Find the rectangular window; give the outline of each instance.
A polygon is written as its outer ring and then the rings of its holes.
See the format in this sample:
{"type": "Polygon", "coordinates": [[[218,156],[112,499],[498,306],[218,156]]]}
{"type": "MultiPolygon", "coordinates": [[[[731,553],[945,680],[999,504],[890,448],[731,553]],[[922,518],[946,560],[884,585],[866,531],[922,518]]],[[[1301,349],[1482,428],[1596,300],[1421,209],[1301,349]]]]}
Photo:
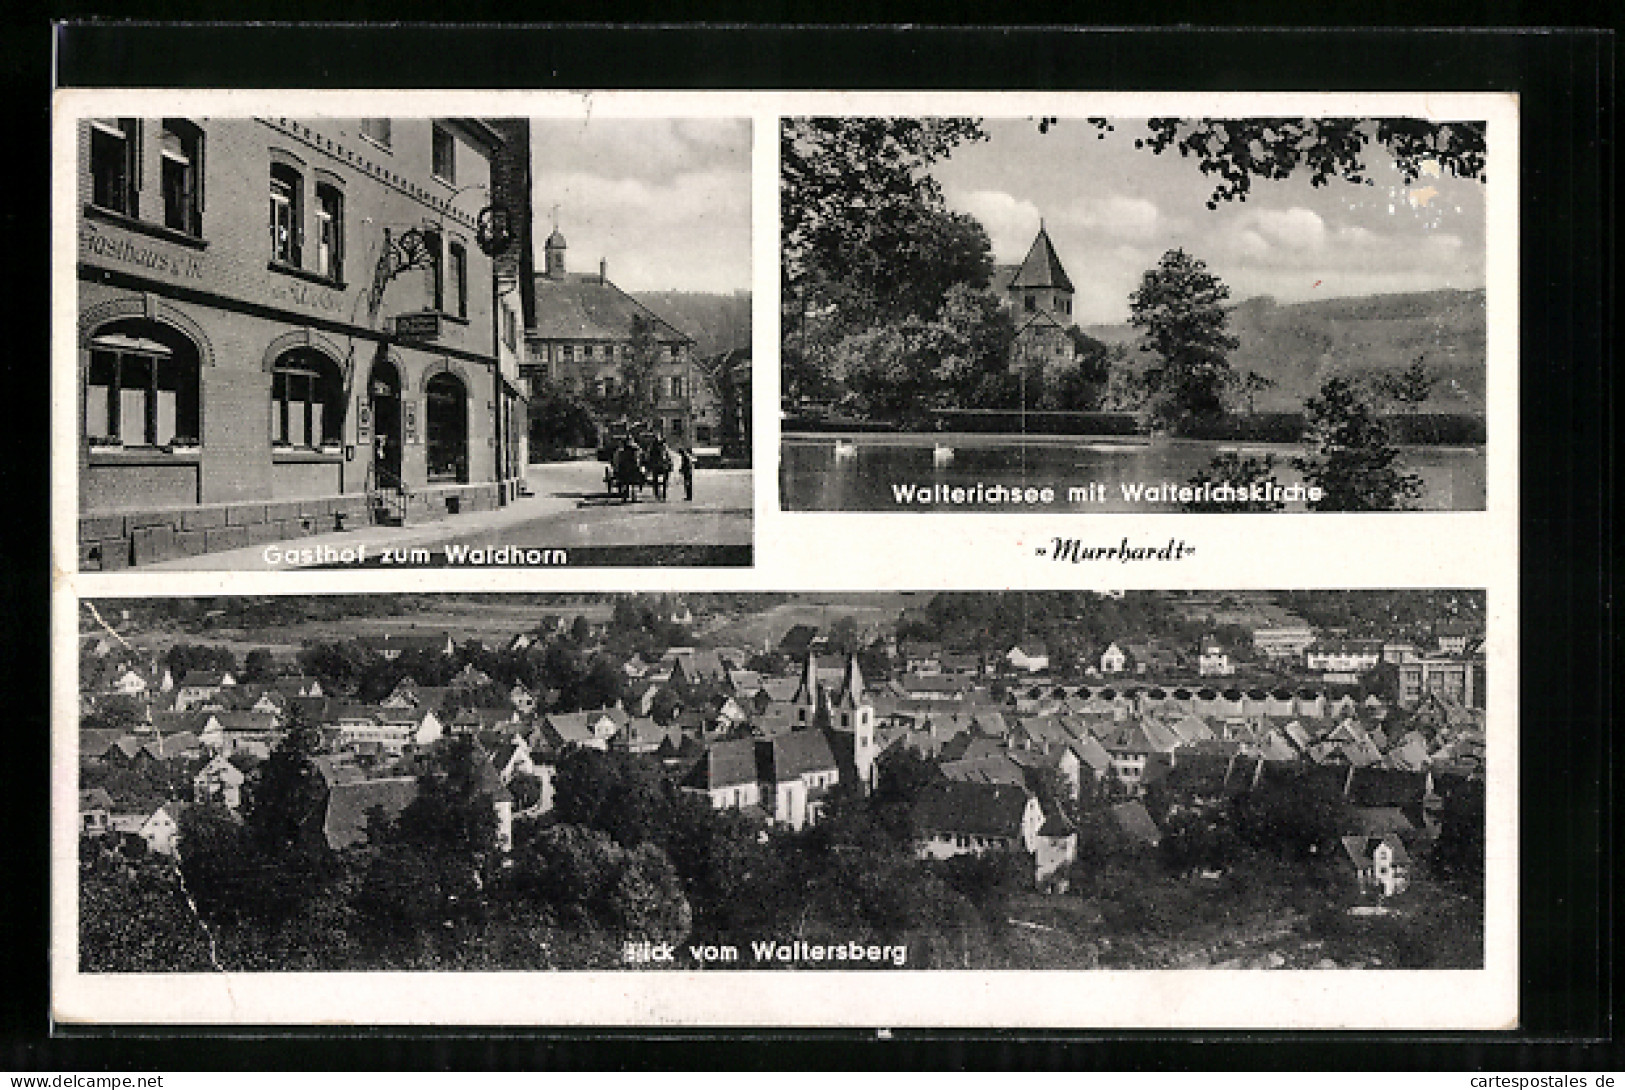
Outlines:
{"type": "Polygon", "coordinates": [[[454,185],[456,181],[455,168],[455,139],[449,131],[438,126],[433,126],[432,149],[432,172],[435,177],[447,183],[454,185]]]}
{"type": "Polygon", "coordinates": [[[343,227],[343,195],[336,187],[329,185],[318,185],[316,206],[317,232],[317,272],[333,281],[342,281],[343,227]]]}
{"type": "Polygon", "coordinates": [[[443,236],[437,231],[425,231],[424,236],[425,245],[430,255],[431,299],[433,309],[443,313],[445,309],[445,253],[443,236]]]}
{"type": "Polygon", "coordinates": [[[683,380],[682,376],[670,376],[669,381],[669,396],[674,399],[680,399],[683,395],[683,380]]]}
{"type": "Polygon", "coordinates": [[[282,164],[274,164],[271,169],[270,186],[270,225],[273,261],[298,267],[300,261],[300,239],[302,180],[297,172],[282,164]]]}
{"type": "Polygon", "coordinates": [[[561,359],[566,362],[573,362],[574,358],[574,346],[566,344],[561,347],[562,356],[561,359]]]}
{"type": "Polygon", "coordinates": [[[1036,308],[1036,301],[1033,295],[1029,294],[1024,297],[1024,309],[1028,312],[1033,312],[1036,308]]]}
{"type": "Polygon", "coordinates": [[[451,298],[455,305],[455,314],[460,318],[466,318],[468,314],[467,271],[467,261],[466,248],[460,243],[453,242],[449,248],[449,271],[451,279],[450,292],[451,298]]]}
{"type": "Polygon", "coordinates": [[[362,118],[361,123],[361,134],[369,140],[385,148],[389,148],[391,144],[391,120],[386,118],[362,118]]]}
{"type": "Polygon", "coordinates": [[[330,420],[319,375],[301,370],[281,369],[274,373],[272,397],[272,437],[274,445],[301,448],[318,448],[337,437],[328,434],[335,422],[330,420]]]}
{"type": "Polygon", "coordinates": [[[130,216],[136,216],[137,165],[138,121],[132,117],[92,121],[90,125],[92,189],[92,204],[107,210],[130,216]]]}
{"type": "Polygon", "coordinates": [[[94,349],[91,354],[86,393],[86,436],[92,440],[128,446],[162,446],[180,439],[196,442],[197,410],[195,391],[189,388],[180,365],[159,349],[138,352],[94,349]]]}
{"type": "Polygon", "coordinates": [[[164,119],[160,149],[165,227],[196,236],[201,236],[201,189],[203,140],[201,131],[194,125],[182,119],[164,119]]]}
{"type": "Polygon", "coordinates": [[[676,360],[680,358],[681,345],[677,344],[672,344],[669,349],[669,355],[672,360],[676,360]]]}

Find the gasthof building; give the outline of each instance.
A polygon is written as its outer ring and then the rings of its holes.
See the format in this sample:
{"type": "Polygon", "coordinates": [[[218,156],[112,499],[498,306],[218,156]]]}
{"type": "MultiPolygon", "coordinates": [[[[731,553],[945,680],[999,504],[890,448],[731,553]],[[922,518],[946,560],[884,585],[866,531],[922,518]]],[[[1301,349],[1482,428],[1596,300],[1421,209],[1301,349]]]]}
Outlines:
{"type": "Polygon", "coordinates": [[[383,522],[418,521],[492,508],[518,495],[525,465],[525,406],[517,385],[525,314],[514,224],[529,217],[528,139],[515,141],[515,122],[466,119],[148,118],[93,119],[78,126],[78,460],[81,569],[101,570],[383,522]]]}

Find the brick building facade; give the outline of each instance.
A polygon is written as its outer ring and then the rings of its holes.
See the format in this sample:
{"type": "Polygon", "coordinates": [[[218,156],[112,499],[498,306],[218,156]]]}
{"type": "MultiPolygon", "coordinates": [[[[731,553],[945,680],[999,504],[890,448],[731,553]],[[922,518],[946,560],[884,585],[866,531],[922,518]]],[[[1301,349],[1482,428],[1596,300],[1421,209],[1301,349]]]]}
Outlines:
{"type": "MultiPolygon", "coordinates": [[[[525,315],[517,265],[504,285],[486,252],[495,218],[506,231],[517,217],[493,216],[492,162],[516,155],[495,127],[477,119],[148,118],[101,118],[78,125],[78,458],[81,568],[96,570],[289,538],[380,518],[416,520],[493,507],[514,497],[523,471],[524,404],[517,386],[525,315]]],[[[502,196],[529,215],[528,163],[504,179],[502,196]]]]}

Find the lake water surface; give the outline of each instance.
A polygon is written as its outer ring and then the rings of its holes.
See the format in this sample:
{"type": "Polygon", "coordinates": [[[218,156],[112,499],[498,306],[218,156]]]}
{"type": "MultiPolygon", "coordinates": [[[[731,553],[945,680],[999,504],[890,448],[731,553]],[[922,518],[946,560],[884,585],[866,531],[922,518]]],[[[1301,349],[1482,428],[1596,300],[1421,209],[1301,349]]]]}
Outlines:
{"type": "MultiPolygon", "coordinates": [[[[1160,502],[1134,487],[1182,486],[1218,454],[1232,452],[1246,456],[1275,455],[1275,478],[1284,486],[1303,484],[1289,460],[1305,453],[1302,445],[1177,439],[1043,438],[971,434],[877,435],[870,433],[786,437],[782,442],[779,478],[781,505],[787,511],[1065,511],[1179,513],[1179,502],[1160,502]],[[1052,500],[1034,502],[1026,489],[1053,489],[1052,500]],[[1024,489],[1022,500],[1011,503],[997,489],[1024,489]],[[980,485],[982,497],[999,497],[996,503],[971,499],[980,485]]],[[[1484,447],[1402,447],[1402,469],[1422,477],[1425,491],[1412,505],[1423,510],[1483,510],[1487,501],[1484,447]]],[[[1306,503],[1287,502],[1286,511],[1306,511],[1306,503]]]]}

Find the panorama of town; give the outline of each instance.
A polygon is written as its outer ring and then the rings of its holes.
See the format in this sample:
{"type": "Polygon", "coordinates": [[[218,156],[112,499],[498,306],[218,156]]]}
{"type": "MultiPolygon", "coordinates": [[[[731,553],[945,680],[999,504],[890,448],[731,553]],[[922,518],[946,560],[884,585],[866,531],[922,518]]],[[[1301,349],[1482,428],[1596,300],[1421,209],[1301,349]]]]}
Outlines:
{"type": "Polygon", "coordinates": [[[1477,590],[1343,591],[387,595],[91,600],[81,602],[78,885],[80,971],[899,968],[1473,968],[1484,964],[1485,596],[1477,590]]]}

